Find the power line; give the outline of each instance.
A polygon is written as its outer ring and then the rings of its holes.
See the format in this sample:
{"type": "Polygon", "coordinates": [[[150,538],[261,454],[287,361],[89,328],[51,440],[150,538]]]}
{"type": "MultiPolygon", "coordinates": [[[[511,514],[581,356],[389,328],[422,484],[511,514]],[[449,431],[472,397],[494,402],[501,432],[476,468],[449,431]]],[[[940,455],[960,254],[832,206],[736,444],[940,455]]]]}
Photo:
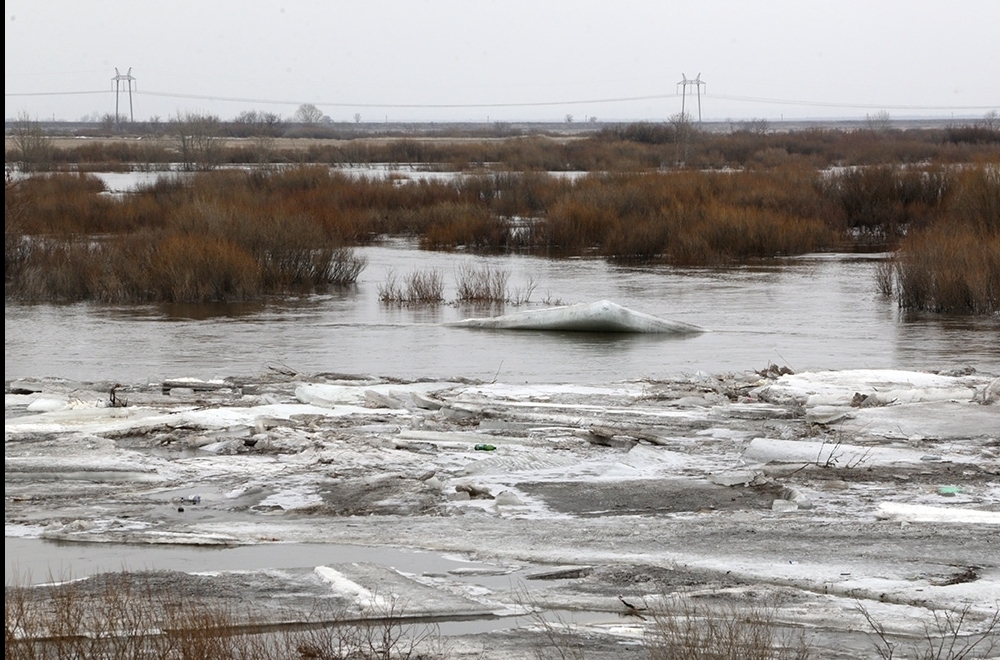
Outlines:
{"type": "MultiPolygon", "coordinates": [[[[622,97],[550,101],[485,103],[418,104],[284,100],[247,97],[232,97],[152,91],[139,92],[135,90],[135,94],[153,97],[229,102],[298,106],[304,103],[311,103],[318,106],[356,108],[361,107],[395,109],[443,109],[537,107],[634,102],[676,98],[682,94],[658,94],[622,97]]],[[[705,91],[705,96],[725,100],[776,105],[885,110],[970,111],[986,111],[996,109],[1000,103],[991,105],[956,105],[864,104],[844,102],[784,99],[717,94],[709,94],[705,91]]],[[[77,91],[5,93],[5,97],[27,97],[105,95],[109,94],[107,90],[77,91]]]]}
{"type": "Polygon", "coordinates": [[[855,103],[777,99],[714,94],[714,98],[737,101],[770,104],[841,108],[893,110],[988,110],[997,108],[998,104],[982,106],[947,106],[913,105],[859,104],[855,103]]]}
{"type": "Polygon", "coordinates": [[[350,102],[300,101],[215,96],[145,91],[144,95],[171,98],[182,98],[198,100],[289,105],[300,105],[304,103],[311,103],[318,106],[339,107],[359,107],[399,109],[450,109],[473,108],[535,107],[571,105],[628,102],[663,99],[676,97],[678,94],[665,94],[596,99],[529,102],[509,102],[491,103],[417,104],[350,102]]]}
{"type": "Polygon", "coordinates": [[[5,97],[23,97],[46,96],[60,96],[83,95],[105,95],[109,93],[107,90],[95,90],[91,91],[75,91],[53,92],[39,92],[11,93],[5,92],[5,97]]]}

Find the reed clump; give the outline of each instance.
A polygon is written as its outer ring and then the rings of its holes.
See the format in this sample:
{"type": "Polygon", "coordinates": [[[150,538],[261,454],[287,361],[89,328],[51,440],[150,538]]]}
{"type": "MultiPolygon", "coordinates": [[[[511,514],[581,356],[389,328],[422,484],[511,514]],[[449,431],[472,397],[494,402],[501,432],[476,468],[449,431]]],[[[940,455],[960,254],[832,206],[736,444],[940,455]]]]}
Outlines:
{"type": "Polygon", "coordinates": [[[512,238],[508,222],[505,218],[494,215],[487,206],[464,203],[446,202],[415,211],[414,225],[420,228],[420,246],[426,249],[448,249],[463,247],[476,251],[488,251],[503,250],[512,247],[512,238]]]}
{"type": "Polygon", "coordinates": [[[876,284],[883,294],[895,297],[901,308],[950,313],[984,315],[1000,313],[1000,165],[988,164],[964,169],[955,175],[954,193],[944,216],[929,226],[918,228],[906,235],[892,259],[876,272],[876,284]]]}

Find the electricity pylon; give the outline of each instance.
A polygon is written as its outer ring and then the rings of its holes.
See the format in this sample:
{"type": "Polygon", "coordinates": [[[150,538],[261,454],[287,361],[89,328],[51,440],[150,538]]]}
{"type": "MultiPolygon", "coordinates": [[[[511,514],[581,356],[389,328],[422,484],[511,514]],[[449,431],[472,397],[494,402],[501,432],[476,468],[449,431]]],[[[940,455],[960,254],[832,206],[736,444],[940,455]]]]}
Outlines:
{"type": "Polygon", "coordinates": [[[682,87],[682,119],[685,115],[686,90],[689,85],[693,85],[696,87],[698,103],[698,120],[700,124],[702,120],[701,113],[701,86],[707,84],[700,80],[700,72],[695,79],[688,79],[685,74],[682,73],[682,80],[676,84],[682,87]]]}
{"type": "Polygon", "coordinates": [[[115,84],[116,103],[115,124],[118,125],[119,121],[119,95],[122,81],[127,81],[127,86],[130,109],[130,123],[134,122],[134,116],[132,98],[133,82],[135,79],[131,74],[131,66],[125,75],[121,75],[117,67],[115,67],[116,76],[112,79],[115,84]]]}

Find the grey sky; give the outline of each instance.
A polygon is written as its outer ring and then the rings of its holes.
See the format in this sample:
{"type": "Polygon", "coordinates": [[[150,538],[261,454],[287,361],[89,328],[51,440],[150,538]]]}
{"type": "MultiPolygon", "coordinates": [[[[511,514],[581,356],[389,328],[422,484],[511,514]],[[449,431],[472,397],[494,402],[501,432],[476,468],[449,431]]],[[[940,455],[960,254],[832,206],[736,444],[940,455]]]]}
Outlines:
{"type": "Polygon", "coordinates": [[[214,113],[225,119],[252,108],[291,116],[300,103],[314,103],[335,121],[351,121],[358,112],[363,121],[538,120],[663,120],[680,111],[679,80],[702,73],[704,119],[859,118],[884,110],[892,116],[980,117],[1000,103],[1000,0],[684,0],[476,0],[198,0],[6,0],[5,5],[5,116],[69,119],[114,112],[113,67],[136,76],[134,103],[136,120],[190,111],[214,113]]]}

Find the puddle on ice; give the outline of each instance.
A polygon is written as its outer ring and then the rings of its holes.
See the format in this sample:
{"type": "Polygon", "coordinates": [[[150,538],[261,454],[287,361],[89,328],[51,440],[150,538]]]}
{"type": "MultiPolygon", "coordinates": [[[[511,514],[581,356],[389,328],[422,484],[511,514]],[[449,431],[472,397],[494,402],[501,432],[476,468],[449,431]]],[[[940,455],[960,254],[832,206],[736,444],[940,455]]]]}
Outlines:
{"type": "MultiPolygon", "coordinates": [[[[106,572],[177,571],[197,575],[229,573],[265,573],[271,575],[285,568],[308,573],[313,567],[374,564],[388,569],[390,575],[397,573],[404,592],[408,577],[433,586],[446,581],[479,595],[494,593],[506,594],[501,599],[517,601],[519,593],[527,593],[524,582],[532,580],[538,566],[507,567],[466,560],[453,555],[392,548],[329,544],[267,544],[233,547],[170,546],[52,541],[32,538],[6,537],[5,542],[6,584],[40,584],[78,579],[106,572]]],[[[426,616],[406,617],[412,625],[433,624],[438,633],[445,636],[470,635],[544,625],[571,627],[611,622],[622,617],[608,612],[550,609],[531,614],[519,613],[508,606],[497,606],[496,610],[449,614],[439,612],[426,616]]],[[[558,578],[544,577],[548,582],[559,583],[558,578]]]]}

